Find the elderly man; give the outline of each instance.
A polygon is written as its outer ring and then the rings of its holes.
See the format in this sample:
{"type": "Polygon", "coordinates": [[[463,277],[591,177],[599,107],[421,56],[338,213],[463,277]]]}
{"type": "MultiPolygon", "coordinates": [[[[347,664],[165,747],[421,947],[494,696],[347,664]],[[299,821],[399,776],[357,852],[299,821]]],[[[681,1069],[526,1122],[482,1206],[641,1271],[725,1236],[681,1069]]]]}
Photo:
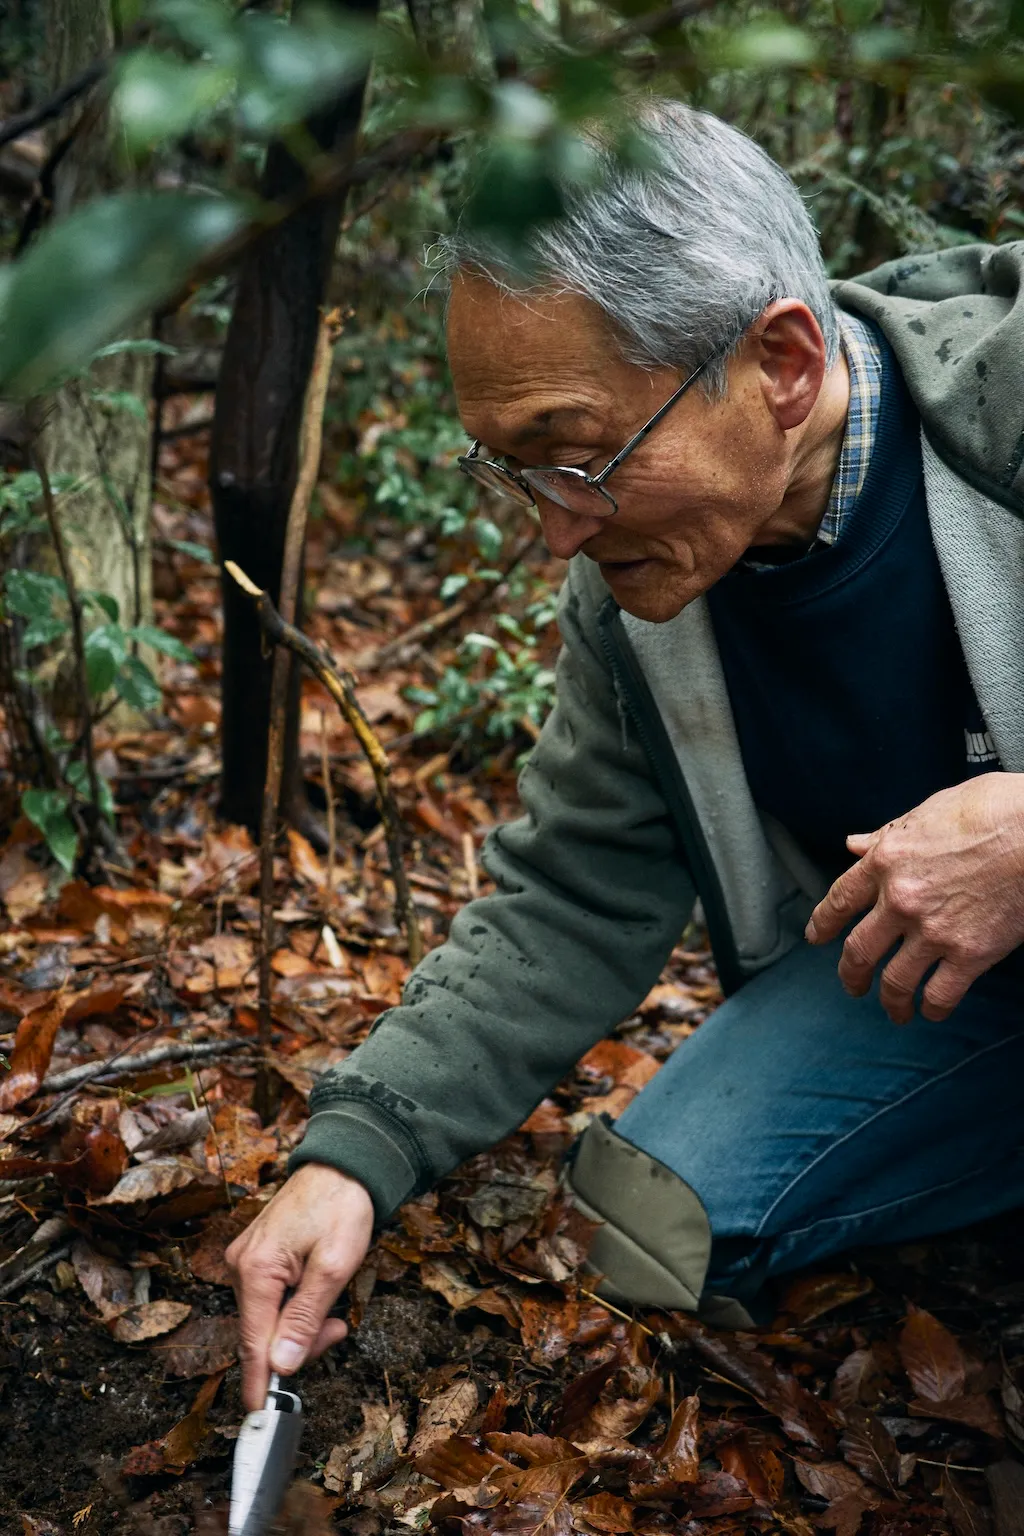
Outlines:
{"type": "Polygon", "coordinates": [[[445,242],[451,287],[448,342],[460,413],[470,439],[462,469],[538,514],[549,549],[571,561],[562,597],[557,703],[520,781],[525,815],[490,838],[488,863],[497,891],[468,905],[363,1046],[319,1084],[291,1179],[229,1252],[241,1305],[248,1403],[260,1400],[269,1362],[286,1373],[345,1333],[327,1311],[364,1256],[374,1222],[519,1123],[583,1052],[638,1006],[700,898],[727,999],[614,1124],[595,1122],[581,1140],[569,1177],[582,1207],[601,1221],[591,1256],[611,1295],[741,1320],[768,1278],[859,1243],[911,1238],[997,1212],[1024,1200],[1024,522],[1024,246],[973,247],[907,260],[830,288],[806,207],[789,178],[738,130],[671,101],[650,101],[638,112],[657,162],[643,172],[610,166],[600,189],[571,195],[564,218],[535,235],[531,278],[519,277],[467,231],[445,242]]]}

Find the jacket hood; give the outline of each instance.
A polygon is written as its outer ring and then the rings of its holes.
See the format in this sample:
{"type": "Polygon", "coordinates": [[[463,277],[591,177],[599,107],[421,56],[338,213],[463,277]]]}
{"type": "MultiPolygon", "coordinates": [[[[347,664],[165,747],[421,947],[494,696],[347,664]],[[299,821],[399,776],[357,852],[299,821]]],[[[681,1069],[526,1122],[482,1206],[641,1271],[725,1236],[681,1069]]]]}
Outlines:
{"type": "Polygon", "coordinates": [[[929,440],[948,465],[967,482],[1020,515],[1024,515],[1024,240],[998,246],[974,244],[889,262],[861,276],[833,284],[833,296],[840,305],[877,323],[893,348],[929,440]]]}

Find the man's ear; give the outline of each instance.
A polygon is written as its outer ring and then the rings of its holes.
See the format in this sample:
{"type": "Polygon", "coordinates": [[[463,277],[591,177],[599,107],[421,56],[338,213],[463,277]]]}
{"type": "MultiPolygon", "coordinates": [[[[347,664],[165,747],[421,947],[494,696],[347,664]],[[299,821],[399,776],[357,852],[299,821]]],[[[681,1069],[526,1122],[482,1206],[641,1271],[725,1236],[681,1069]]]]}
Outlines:
{"type": "Polygon", "coordinates": [[[769,411],[782,431],[797,427],[806,420],[818,398],[826,371],[826,345],[818,323],[810,309],[798,299],[783,299],[775,302],[762,313],[754,332],[759,352],[760,379],[763,395],[769,411]]]}

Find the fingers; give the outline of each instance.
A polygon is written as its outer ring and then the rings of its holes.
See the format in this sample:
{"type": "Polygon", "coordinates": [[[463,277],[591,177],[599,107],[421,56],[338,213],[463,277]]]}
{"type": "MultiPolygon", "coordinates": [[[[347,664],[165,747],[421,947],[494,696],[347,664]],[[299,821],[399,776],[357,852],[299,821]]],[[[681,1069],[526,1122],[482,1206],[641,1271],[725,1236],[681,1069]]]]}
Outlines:
{"type": "Polygon", "coordinates": [[[865,996],[870,989],[877,966],[903,935],[901,924],[896,916],[879,904],[873,908],[849,934],[844,944],[838,967],[839,978],[845,990],[854,997],[865,996]]]}
{"type": "Polygon", "coordinates": [[[913,1019],[915,1007],[915,995],[926,973],[939,957],[941,952],[935,946],[920,939],[906,939],[882,973],[879,992],[880,1001],[889,1018],[896,1024],[907,1024],[913,1019]]]}
{"type": "Polygon", "coordinates": [[[271,1367],[282,1374],[293,1374],[312,1354],[322,1352],[315,1346],[326,1337],[323,1348],[345,1336],[346,1329],[342,1322],[340,1333],[329,1325],[327,1315],[354,1271],[344,1248],[322,1244],[313,1250],[306,1263],[299,1286],[277,1319],[269,1354],[271,1367]]]}
{"type": "Polygon", "coordinates": [[[878,893],[878,877],[868,864],[863,859],[855,864],[835,881],[829,891],[812,913],[804,935],[810,943],[825,943],[836,937],[853,918],[876,900],[878,893]]]}
{"type": "Polygon", "coordinates": [[[251,1225],[227,1250],[225,1257],[231,1271],[240,1313],[240,1351],[243,1369],[243,1399],[248,1410],[263,1406],[270,1369],[289,1375],[307,1359],[345,1337],[345,1324],[326,1316],[344,1286],[362,1263],[371,1239],[374,1215],[370,1195],[359,1182],[327,1165],[310,1164],[298,1169],[251,1225]],[[294,1293],[281,1311],[286,1289],[294,1286],[294,1293]]]}
{"type": "Polygon", "coordinates": [[[288,1257],[280,1252],[264,1253],[255,1230],[250,1228],[226,1250],[225,1259],[232,1275],[239,1313],[239,1351],[242,1368],[242,1395],[247,1411],[261,1407],[265,1400],[270,1374],[269,1343],[273,1336],[285,1291],[290,1279],[288,1257]]]}
{"type": "Polygon", "coordinates": [[[971,984],[984,970],[984,966],[965,967],[945,958],[939,965],[925,987],[921,1004],[922,1017],[932,1022],[941,1022],[947,1018],[963,998],[971,984]]]}

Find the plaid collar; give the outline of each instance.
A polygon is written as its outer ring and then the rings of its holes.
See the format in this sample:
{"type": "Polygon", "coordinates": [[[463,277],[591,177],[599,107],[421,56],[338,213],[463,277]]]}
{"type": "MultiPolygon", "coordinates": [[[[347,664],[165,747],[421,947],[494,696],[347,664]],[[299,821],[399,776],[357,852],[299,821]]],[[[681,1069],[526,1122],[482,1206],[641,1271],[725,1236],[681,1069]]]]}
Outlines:
{"type": "Polygon", "coordinates": [[[833,545],[837,541],[863,487],[876,437],[881,396],[882,370],[881,348],[870,327],[850,312],[838,311],[842,345],[850,376],[850,398],[844,439],[827,509],[816,536],[817,544],[833,545]]]}

